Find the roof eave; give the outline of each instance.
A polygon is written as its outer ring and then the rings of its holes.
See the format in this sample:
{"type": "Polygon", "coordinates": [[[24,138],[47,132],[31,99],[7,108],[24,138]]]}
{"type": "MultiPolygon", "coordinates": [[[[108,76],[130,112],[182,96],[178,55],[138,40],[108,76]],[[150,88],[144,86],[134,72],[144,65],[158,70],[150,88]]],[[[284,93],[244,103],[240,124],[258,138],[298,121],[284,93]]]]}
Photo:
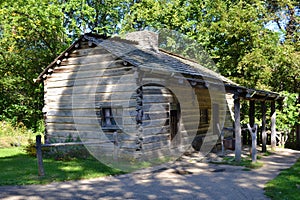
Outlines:
{"type": "Polygon", "coordinates": [[[279,101],[284,99],[285,98],[278,93],[264,90],[260,90],[249,88],[245,88],[247,87],[233,85],[227,84],[226,86],[225,84],[226,91],[230,93],[238,94],[239,98],[246,100],[250,100],[267,101],[272,101],[277,100],[279,101]]]}
{"type": "Polygon", "coordinates": [[[41,72],[37,78],[37,79],[34,80],[34,82],[39,83],[45,78],[42,77],[46,74],[50,73],[49,71],[51,68],[52,70],[54,66],[60,64],[63,59],[69,55],[70,51],[72,51],[77,46],[84,36],[83,34],[82,36],[77,39],[73,44],[64,51],[49,64],[43,71],[44,72],[41,72]]]}

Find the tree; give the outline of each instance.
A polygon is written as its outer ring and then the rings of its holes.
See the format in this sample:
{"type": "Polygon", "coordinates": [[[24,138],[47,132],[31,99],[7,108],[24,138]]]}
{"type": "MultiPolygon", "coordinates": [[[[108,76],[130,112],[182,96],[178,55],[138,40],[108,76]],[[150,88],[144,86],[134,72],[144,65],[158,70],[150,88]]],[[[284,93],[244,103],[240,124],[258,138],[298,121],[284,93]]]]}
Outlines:
{"type": "Polygon", "coordinates": [[[0,48],[0,86],[1,90],[0,105],[0,120],[11,120],[14,122],[21,122],[30,127],[34,127],[37,120],[41,119],[42,97],[43,91],[41,86],[34,84],[33,79],[37,77],[44,67],[48,65],[65,46],[69,42],[65,35],[65,30],[62,26],[61,20],[63,16],[59,9],[59,5],[45,0],[16,0],[16,1],[2,2],[0,12],[1,23],[0,48]]]}
{"type": "Polygon", "coordinates": [[[42,118],[43,94],[43,86],[36,84],[33,81],[44,68],[76,38],[83,33],[92,31],[101,34],[111,35],[119,31],[121,21],[131,5],[130,2],[117,0],[106,1],[90,0],[72,0],[68,1],[62,0],[17,0],[1,2],[0,15],[1,20],[0,25],[0,87],[1,91],[0,98],[0,120],[9,120],[15,122],[22,122],[28,127],[34,127],[37,120],[42,118]]]}
{"type": "MultiPolygon", "coordinates": [[[[252,1],[246,0],[200,0],[124,0],[32,0],[15,0],[1,3],[0,14],[1,19],[0,26],[0,82],[1,88],[0,109],[0,119],[13,119],[17,121],[21,121],[30,126],[41,116],[42,98],[42,87],[35,85],[32,80],[69,44],[80,35],[86,32],[91,32],[108,35],[135,30],[164,28],[185,34],[189,39],[194,40],[204,48],[216,64],[218,71],[225,76],[245,86],[276,91],[285,90],[292,93],[299,92],[299,67],[300,63],[299,44],[299,0],[268,1],[256,0],[252,1]],[[270,26],[277,27],[275,32],[270,26]]],[[[191,46],[184,51],[184,55],[190,55],[195,46],[191,46]]]]}
{"type": "MultiPolygon", "coordinates": [[[[267,2],[269,15],[271,21],[275,25],[277,30],[283,34],[285,42],[291,40],[295,43],[299,42],[300,36],[299,28],[300,24],[300,8],[299,1],[292,0],[272,1],[268,0],[267,2]]],[[[299,48],[299,44],[297,44],[298,49],[299,48]]]]}
{"type": "Polygon", "coordinates": [[[134,4],[131,10],[131,14],[126,17],[124,21],[124,30],[143,29],[152,27],[157,29],[164,28],[181,32],[201,44],[214,60],[221,74],[228,77],[241,84],[250,87],[280,91],[284,89],[295,93],[294,87],[298,85],[299,73],[299,64],[297,59],[299,56],[298,46],[299,24],[299,2],[290,0],[280,1],[262,1],[258,0],[252,1],[223,1],[219,0],[213,1],[198,1],[180,0],[166,1],[146,0],[134,4]],[[268,24],[275,22],[284,30],[280,32],[270,30],[268,24]],[[284,19],[278,18],[279,13],[285,13],[287,21],[283,24],[284,19]],[[285,35],[285,40],[282,40],[283,31],[285,35]],[[285,74],[285,77],[279,74],[285,74]],[[280,80],[281,84],[277,84],[280,80]]]}
{"type": "Polygon", "coordinates": [[[107,0],[109,1],[101,0],[102,1],[96,0],[69,0],[71,1],[60,0],[62,7],[62,11],[64,14],[63,25],[66,29],[69,36],[74,38],[84,33],[88,32],[92,32],[100,34],[111,35],[119,32],[121,27],[120,26],[121,22],[127,13],[128,15],[131,5],[136,1],[122,0],[107,0]]]}
{"type": "MultiPolygon", "coordinates": [[[[300,103],[299,90],[300,59],[299,42],[300,2],[295,0],[273,1],[266,1],[256,0],[252,1],[242,0],[238,1],[232,0],[201,1],[195,0],[177,0],[167,1],[146,0],[135,3],[131,9],[131,14],[126,17],[124,21],[124,30],[157,29],[165,28],[178,31],[197,41],[209,54],[216,64],[220,73],[238,83],[245,86],[260,89],[276,91],[286,91],[290,93],[298,93],[298,100],[300,103]]],[[[295,121],[299,121],[299,116],[294,116],[295,121]]]]}

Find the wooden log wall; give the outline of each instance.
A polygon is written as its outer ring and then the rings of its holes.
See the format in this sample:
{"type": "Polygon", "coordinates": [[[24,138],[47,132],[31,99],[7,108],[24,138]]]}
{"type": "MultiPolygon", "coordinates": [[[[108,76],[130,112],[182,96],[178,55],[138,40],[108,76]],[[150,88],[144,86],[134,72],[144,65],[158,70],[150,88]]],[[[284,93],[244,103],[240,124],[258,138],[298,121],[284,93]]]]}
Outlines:
{"type": "MultiPolygon", "coordinates": [[[[108,140],[101,150],[102,151],[113,153],[114,145],[112,141],[117,137],[118,141],[120,157],[126,155],[137,157],[141,156],[141,148],[137,142],[137,134],[138,128],[136,124],[136,114],[137,104],[136,100],[138,87],[135,80],[137,71],[135,67],[124,62],[101,47],[91,48],[86,41],[81,41],[79,48],[70,53],[68,58],[63,60],[60,65],[55,67],[52,74],[48,76],[44,83],[44,107],[43,111],[45,116],[47,140],[52,143],[57,142],[64,142],[71,137],[74,141],[79,137],[85,142],[100,140],[108,140]],[[111,107],[119,107],[121,111],[114,113],[114,119],[121,119],[118,124],[120,130],[104,129],[105,136],[99,134],[99,130],[103,117],[101,113],[101,109],[111,107]]],[[[224,109],[227,101],[219,101],[219,99],[224,99],[224,94],[218,93],[214,95],[215,100],[210,98],[210,93],[207,88],[194,87],[194,91],[197,97],[198,105],[191,104],[183,109],[174,107],[178,104],[178,100],[172,92],[163,86],[155,85],[146,85],[142,87],[143,97],[142,110],[143,108],[142,129],[142,138],[138,139],[142,141],[142,150],[144,156],[162,156],[168,153],[171,147],[178,148],[177,144],[185,146],[189,146],[193,139],[190,133],[197,133],[198,136],[204,137],[208,132],[212,132],[212,103],[219,103],[219,110],[218,114],[220,119],[226,118],[225,123],[225,127],[232,126],[231,116],[229,109],[224,109]],[[180,137],[176,139],[176,144],[172,144],[171,135],[171,110],[178,109],[178,129],[180,137]],[[199,117],[192,114],[195,107],[201,110],[207,110],[208,118],[207,123],[199,123],[199,117]]],[[[150,77],[149,82],[153,82],[153,77],[150,77]]],[[[186,99],[188,102],[192,99],[186,99]]]]}
{"type": "MultiPolygon", "coordinates": [[[[46,119],[47,136],[50,142],[63,142],[71,137],[75,140],[79,137],[90,140],[99,139],[99,130],[101,117],[99,114],[102,107],[118,106],[122,107],[123,112],[117,114],[116,118],[124,119],[121,124],[123,126],[132,125],[132,114],[135,110],[135,102],[129,100],[134,97],[135,82],[132,82],[134,74],[133,67],[126,64],[101,47],[90,48],[87,42],[80,42],[80,48],[70,53],[69,57],[61,62],[60,66],[56,66],[52,74],[48,76],[44,83],[44,99],[45,99],[43,112],[45,113],[46,119]],[[78,135],[78,128],[80,133],[82,135],[78,135]]],[[[115,131],[106,131],[111,134],[115,131]]],[[[108,135],[108,140],[113,139],[108,135]]],[[[134,131],[134,125],[130,130],[134,131]]],[[[129,136],[124,138],[131,138],[129,136]]]]}
{"type": "Polygon", "coordinates": [[[167,154],[170,144],[170,136],[171,132],[170,127],[170,104],[176,103],[176,100],[172,93],[169,90],[162,86],[148,85],[143,86],[143,109],[144,113],[143,118],[143,152],[145,157],[153,157],[157,156],[163,152],[167,154]]]}
{"type": "MultiPolygon", "coordinates": [[[[207,147],[204,147],[208,152],[209,150],[205,148],[209,148],[220,142],[219,131],[214,130],[214,127],[216,127],[215,123],[225,123],[223,124],[219,124],[220,127],[224,126],[223,127],[224,138],[233,137],[233,130],[231,130],[233,127],[234,116],[233,109],[233,96],[231,95],[225,94],[221,91],[216,90],[214,91],[210,91],[205,88],[200,88],[200,89],[196,87],[195,90],[198,98],[199,108],[201,110],[208,109],[208,118],[209,120],[207,124],[201,124],[200,122],[197,132],[197,136],[193,142],[196,150],[200,150],[199,144],[196,143],[203,142],[205,137],[205,142],[207,147]],[[213,122],[213,111],[212,106],[214,103],[219,110],[214,112],[218,117],[217,122],[213,122]]],[[[197,123],[194,118],[194,123],[197,123]]]]}

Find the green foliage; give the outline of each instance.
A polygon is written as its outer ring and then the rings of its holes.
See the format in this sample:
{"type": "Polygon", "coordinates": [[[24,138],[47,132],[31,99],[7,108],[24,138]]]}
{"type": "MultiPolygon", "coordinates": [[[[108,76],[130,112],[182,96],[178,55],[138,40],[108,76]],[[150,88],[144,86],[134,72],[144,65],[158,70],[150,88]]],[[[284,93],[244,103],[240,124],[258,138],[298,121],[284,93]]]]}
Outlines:
{"type": "MultiPolygon", "coordinates": [[[[47,147],[43,147],[43,155],[48,158],[53,158],[56,160],[69,161],[73,159],[85,159],[91,157],[91,156],[88,150],[82,145],[74,145],[72,146],[67,146],[47,147]]],[[[75,141],[72,137],[72,135],[69,135],[67,139],[63,142],[65,143],[72,142],[81,142],[80,138],[78,137],[75,141]]]]}
{"type": "MultiPolygon", "coordinates": [[[[300,6],[299,1],[290,0],[278,1],[267,1],[255,0],[250,2],[245,0],[239,1],[224,1],[220,0],[212,1],[207,0],[201,1],[196,1],[178,0],[166,1],[147,0],[138,2],[132,6],[130,15],[126,15],[123,26],[123,31],[146,29],[158,29],[165,28],[171,30],[175,30],[186,35],[201,45],[211,57],[215,63],[219,72],[223,75],[244,86],[266,90],[271,90],[276,92],[287,91],[290,93],[299,93],[300,79],[300,55],[299,28],[300,16],[299,12],[300,6]],[[280,31],[273,30],[279,27],[280,31]]],[[[288,118],[292,121],[284,120],[285,124],[291,128],[299,118],[293,114],[294,119],[288,118]]],[[[175,52],[178,52],[176,47],[170,49],[175,52]]],[[[169,41],[171,48],[175,41],[169,41]]],[[[205,66],[207,66],[206,62],[199,62],[205,66]]],[[[180,53],[184,55],[190,53],[184,52],[180,53]]],[[[244,110],[245,115],[249,110],[244,110]]],[[[293,107],[291,112],[295,113],[293,107]]]]}
{"type": "Polygon", "coordinates": [[[193,46],[191,42],[188,42],[187,48],[182,49],[183,41],[176,41],[176,46],[169,36],[165,41],[168,41],[167,47],[171,50],[187,56],[194,58],[206,66],[212,66],[210,62],[206,62],[206,55],[192,55],[202,47],[215,62],[218,72],[245,86],[252,87],[280,92],[284,90],[290,93],[299,93],[300,58],[299,1],[294,0],[272,1],[253,0],[255,1],[205,0],[201,1],[197,0],[145,0],[141,1],[117,0],[106,1],[88,0],[17,0],[13,1],[1,1],[0,16],[0,120],[4,120],[16,125],[21,122],[27,127],[35,130],[39,128],[38,120],[42,118],[43,86],[34,83],[33,81],[43,69],[79,35],[88,32],[110,35],[117,33],[143,29],[154,30],[166,29],[176,31],[185,34],[190,41],[196,41],[197,45],[193,46]]]}
{"type": "Polygon", "coordinates": [[[265,190],[265,194],[269,197],[274,200],[280,200],[285,199],[294,200],[299,199],[300,195],[300,158],[291,168],[284,170],[274,179],[270,181],[266,184],[265,190]]]}
{"type": "Polygon", "coordinates": [[[283,130],[288,133],[297,125],[300,123],[299,119],[300,105],[298,102],[298,95],[300,94],[284,92],[282,93],[285,97],[285,100],[284,98],[282,109],[280,109],[277,113],[277,125],[279,130],[283,130]]]}
{"type": "MultiPolygon", "coordinates": [[[[47,158],[51,158],[57,160],[65,161],[69,161],[75,159],[85,159],[91,157],[90,153],[88,151],[84,146],[80,145],[75,145],[71,146],[66,146],[46,147],[42,147],[42,151],[43,157],[47,158]]],[[[36,157],[36,144],[35,139],[31,138],[29,140],[28,138],[28,143],[24,148],[24,150],[29,156],[36,157]]],[[[79,137],[74,140],[71,134],[70,134],[66,140],[65,139],[64,143],[75,142],[81,142],[80,138],[79,137]]],[[[54,141],[52,141],[52,143],[57,143],[54,141]]]]}
{"type": "MultiPolygon", "coordinates": [[[[244,157],[240,160],[242,161],[238,163],[235,161],[235,157],[231,156],[227,156],[225,157],[224,157],[222,162],[215,162],[215,164],[225,164],[237,166],[241,166],[245,167],[245,170],[257,169],[262,167],[263,165],[263,163],[258,161],[256,162],[252,162],[250,157],[244,157]]],[[[259,157],[258,158],[259,160],[259,157]]]]}
{"type": "Polygon", "coordinates": [[[34,81],[46,66],[76,38],[83,33],[92,31],[97,33],[110,35],[117,32],[120,28],[120,22],[128,11],[130,3],[126,1],[115,0],[111,1],[77,0],[66,1],[62,0],[17,0],[1,2],[0,15],[1,20],[0,25],[0,87],[1,91],[0,96],[0,120],[10,121],[15,124],[21,122],[29,128],[36,129],[38,125],[35,123],[42,118],[43,94],[43,88],[41,84],[35,84],[34,81]]]}
{"type": "Polygon", "coordinates": [[[56,160],[66,161],[70,161],[76,159],[86,159],[91,157],[91,156],[87,149],[83,146],[60,146],[58,147],[47,147],[43,148],[43,154],[45,158],[52,158],[56,160]]]}
{"type": "Polygon", "coordinates": [[[28,142],[28,143],[24,148],[24,150],[26,153],[27,154],[30,156],[35,157],[36,155],[36,144],[33,139],[29,139],[28,142]]]}
{"type": "MultiPolygon", "coordinates": [[[[266,25],[276,20],[275,15],[278,19],[278,12],[285,11],[288,5],[296,13],[299,8],[299,3],[288,0],[280,4],[276,5],[276,9],[270,9],[275,3],[257,0],[253,1],[223,1],[219,0],[215,1],[188,1],[182,0],[164,1],[148,0],[138,2],[132,6],[130,15],[126,16],[124,23],[124,30],[149,29],[153,28],[157,29],[166,28],[170,30],[175,30],[185,34],[190,38],[198,42],[210,55],[218,67],[220,73],[245,86],[277,91],[286,90],[290,92],[297,92],[295,88],[299,88],[299,59],[294,59],[299,57],[299,40],[286,40],[280,44],[280,38],[282,33],[270,30],[266,25]]],[[[299,14],[294,14],[299,19],[299,14]]],[[[299,27],[299,22],[294,27],[299,27]]],[[[298,29],[293,32],[296,34],[298,29]]]]}
{"type": "Polygon", "coordinates": [[[129,12],[130,7],[135,1],[123,0],[112,0],[108,1],[88,0],[77,0],[65,1],[63,0],[61,8],[65,16],[63,20],[63,24],[66,29],[69,36],[74,37],[78,37],[80,34],[93,31],[92,32],[100,34],[112,35],[113,34],[119,32],[121,27],[120,24],[123,19],[129,12]]]}
{"type": "Polygon", "coordinates": [[[27,129],[22,123],[18,123],[17,125],[9,123],[10,122],[0,121],[0,147],[19,146],[24,146],[28,144],[28,140],[34,138],[36,134],[31,130],[27,129]]]}
{"type": "Polygon", "coordinates": [[[42,93],[43,89],[41,85],[34,84],[34,80],[46,65],[47,66],[66,45],[69,42],[65,38],[64,28],[62,26],[61,20],[63,13],[59,11],[59,5],[45,0],[17,0],[3,2],[0,11],[0,16],[1,20],[0,25],[0,84],[1,91],[0,96],[0,120],[5,120],[16,124],[21,121],[25,126],[32,128],[36,128],[36,122],[41,119],[42,99],[42,93]]]}

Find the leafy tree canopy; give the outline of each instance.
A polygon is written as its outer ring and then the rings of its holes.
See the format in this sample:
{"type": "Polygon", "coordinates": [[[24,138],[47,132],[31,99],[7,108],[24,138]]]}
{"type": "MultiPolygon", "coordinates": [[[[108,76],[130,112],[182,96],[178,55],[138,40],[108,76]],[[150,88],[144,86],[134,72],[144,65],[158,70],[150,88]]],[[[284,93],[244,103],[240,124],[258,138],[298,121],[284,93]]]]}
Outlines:
{"type": "MultiPolygon", "coordinates": [[[[12,120],[16,122],[22,122],[29,127],[34,127],[37,120],[41,118],[42,98],[42,86],[33,83],[33,79],[61,52],[76,38],[81,34],[88,32],[110,35],[117,33],[145,29],[160,29],[164,28],[185,34],[189,39],[197,41],[213,59],[220,73],[245,86],[276,91],[287,91],[291,93],[299,93],[300,37],[299,29],[300,19],[300,0],[294,0],[237,0],[127,0],[15,0],[13,1],[0,1],[0,67],[0,120],[12,120]]],[[[189,54],[189,50],[184,53],[189,54]]]]}
{"type": "Polygon", "coordinates": [[[6,1],[1,4],[0,15],[1,20],[0,25],[0,86],[1,90],[0,105],[0,119],[9,119],[15,122],[22,122],[29,127],[34,126],[35,122],[40,116],[42,104],[42,88],[32,82],[46,65],[47,66],[56,55],[64,48],[67,43],[65,36],[64,29],[61,22],[63,15],[59,10],[59,6],[44,0],[17,0],[15,1],[6,1]]]}
{"type": "Polygon", "coordinates": [[[257,0],[253,1],[225,1],[221,0],[211,1],[207,0],[201,1],[179,0],[167,1],[145,0],[133,5],[131,14],[126,16],[126,20],[124,20],[124,30],[134,30],[154,28],[158,29],[165,28],[178,31],[187,35],[201,44],[214,60],[220,73],[243,85],[263,89],[278,91],[286,90],[292,92],[297,92],[295,87],[299,87],[299,52],[298,48],[299,44],[299,2],[287,0],[285,1],[261,1],[257,0]],[[272,31],[267,25],[277,26],[277,23],[282,24],[279,31],[272,31]],[[279,15],[284,12],[284,16],[279,15]]]}

